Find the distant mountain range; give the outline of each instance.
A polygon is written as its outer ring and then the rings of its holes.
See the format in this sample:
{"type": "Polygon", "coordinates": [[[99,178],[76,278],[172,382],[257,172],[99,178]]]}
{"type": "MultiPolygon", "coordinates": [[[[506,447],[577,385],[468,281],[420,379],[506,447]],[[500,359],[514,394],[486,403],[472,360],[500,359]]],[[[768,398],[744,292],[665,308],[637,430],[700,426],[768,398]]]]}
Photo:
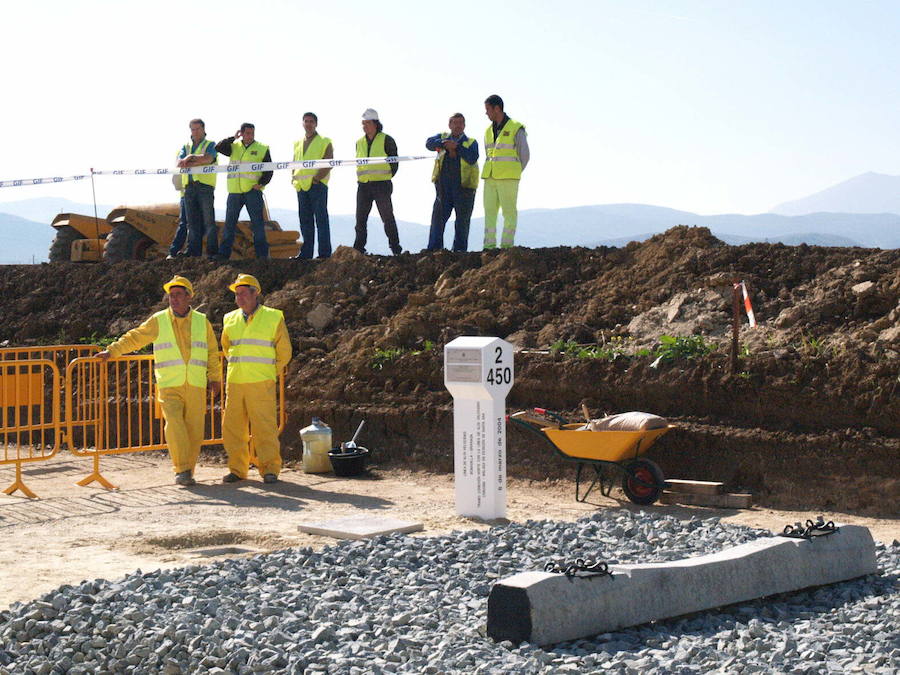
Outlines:
{"type": "MultiPolygon", "coordinates": [[[[657,206],[637,204],[613,204],[554,209],[520,210],[516,244],[535,248],[558,246],[622,246],[631,241],[641,241],[676,225],[705,226],[716,236],[729,244],[756,242],[779,242],[790,245],[859,246],[870,248],[900,248],[900,176],[866,173],[805,198],[779,205],[770,213],[751,215],[728,214],[704,215],[657,206]]],[[[0,204],[0,263],[25,263],[45,261],[55,231],[48,224],[60,212],[93,213],[93,206],[56,198],[38,198],[0,204]]],[[[400,240],[405,249],[416,252],[424,248],[428,237],[428,225],[398,220],[400,240]]],[[[351,245],[354,239],[354,215],[334,214],[330,217],[333,245],[351,245]]],[[[388,254],[387,244],[379,218],[373,214],[369,221],[369,251],[378,254],[388,254]]],[[[287,229],[297,228],[297,210],[273,208],[270,215],[287,229]]],[[[472,220],[470,235],[470,249],[480,249],[483,233],[483,217],[472,220]]],[[[450,246],[453,226],[451,219],[445,232],[445,242],[450,246]]],[[[112,207],[98,204],[99,217],[104,217],[112,207]]],[[[224,212],[216,212],[219,219],[224,218],[224,212]]]]}
{"type": "Polygon", "coordinates": [[[791,216],[823,212],[858,213],[889,213],[900,214],[900,177],[883,174],[867,172],[814,194],[797,200],[781,203],[770,210],[774,213],[791,216]]]}

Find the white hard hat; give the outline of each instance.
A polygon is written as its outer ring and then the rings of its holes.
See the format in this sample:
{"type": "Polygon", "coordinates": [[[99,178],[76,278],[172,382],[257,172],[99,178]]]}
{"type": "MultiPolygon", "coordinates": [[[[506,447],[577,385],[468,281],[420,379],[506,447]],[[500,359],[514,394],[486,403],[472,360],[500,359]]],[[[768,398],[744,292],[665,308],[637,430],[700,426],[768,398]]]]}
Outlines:
{"type": "Polygon", "coordinates": [[[371,108],[367,108],[362,115],[362,121],[375,121],[379,120],[378,112],[371,108]]]}

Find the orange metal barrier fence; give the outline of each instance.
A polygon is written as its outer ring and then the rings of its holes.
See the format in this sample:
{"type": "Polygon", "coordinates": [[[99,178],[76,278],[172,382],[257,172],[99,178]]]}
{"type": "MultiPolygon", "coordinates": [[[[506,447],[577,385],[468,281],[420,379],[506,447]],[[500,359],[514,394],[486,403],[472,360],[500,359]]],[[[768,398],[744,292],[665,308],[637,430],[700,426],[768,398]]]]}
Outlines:
{"type": "Polygon", "coordinates": [[[37,497],[23,484],[21,472],[22,464],[47,460],[59,450],[62,439],[60,400],[60,379],[59,370],[53,361],[45,359],[28,359],[17,361],[9,360],[0,361],[0,441],[3,451],[0,465],[15,464],[15,481],[3,492],[10,495],[20,489],[27,497],[37,497]]]}
{"type": "Polygon", "coordinates": [[[0,348],[0,442],[3,448],[0,465],[15,464],[15,481],[3,492],[10,495],[20,490],[31,499],[37,496],[24,485],[21,472],[23,464],[47,460],[57,453],[63,441],[63,412],[61,408],[61,373],[72,359],[93,354],[101,350],[97,345],[54,345],[27,347],[0,348]]]}
{"type": "MultiPolygon", "coordinates": [[[[14,463],[16,470],[15,482],[3,492],[10,495],[19,490],[32,499],[37,496],[23,484],[21,473],[22,464],[51,459],[64,443],[73,455],[93,458],[93,472],[77,484],[86,485],[96,481],[108,489],[115,487],[100,474],[100,456],[106,455],[165,449],[164,421],[157,401],[152,355],[131,355],[103,361],[93,356],[100,348],[92,345],[64,345],[48,347],[0,349],[0,440],[3,450],[0,466],[14,463]],[[65,366],[65,378],[59,374],[65,366]]],[[[224,389],[218,396],[208,391],[208,404],[203,445],[221,444],[224,389]]],[[[285,386],[283,376],[278,379],[277,396],[278,429],[283,430],[286,418],[284,402],[285,386]]]]}
{"type": "Polygon", "coordinates": [[[75,358],[93,355],[101,350],[99,346],[81,344],[79,345],[58,345],[27,347],[0,348],[0,361],[14,361],[44,359],[54,362],[60,371],[64,371],[67,365],[75,358]]]}

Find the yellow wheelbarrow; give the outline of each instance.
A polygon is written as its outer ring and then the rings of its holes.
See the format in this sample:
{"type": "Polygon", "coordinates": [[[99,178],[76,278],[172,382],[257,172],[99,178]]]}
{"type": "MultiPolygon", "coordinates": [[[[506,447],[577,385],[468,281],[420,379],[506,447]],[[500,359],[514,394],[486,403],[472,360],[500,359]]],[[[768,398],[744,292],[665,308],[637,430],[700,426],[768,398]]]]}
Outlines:
{"type": "Polygon", "coordinates": [[[655,502],[666,486],[662,470],[651,460],[641,457],[659,437],[668,432],[674,425],[653,429],[634,431],[609,430],[595,431],[580,429],[585,425],[568,423],[560,414],[541,408],[534,408],[533,411],[521,411],[509,416],[509,420],[521,428],[542,438],[565,460],[577,462],[576,481],[576,500],[583,503],[597,486],[603,496],[609,496],[614,485],[615,473],[623,473],[621,486],[627,498],[635,504],[648,505],[655,502]],[[593,479],[585,492],[581,495],[582,472],[587,465],[594,470],[593,479]]]}

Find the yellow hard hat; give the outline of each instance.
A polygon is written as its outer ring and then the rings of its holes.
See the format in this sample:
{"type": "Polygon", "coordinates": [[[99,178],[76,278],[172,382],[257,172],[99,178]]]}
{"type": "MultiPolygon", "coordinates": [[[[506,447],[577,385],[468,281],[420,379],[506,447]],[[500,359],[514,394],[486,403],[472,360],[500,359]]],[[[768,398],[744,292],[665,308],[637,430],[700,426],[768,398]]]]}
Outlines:
{"type": "Polygon", "coordinates": [[[239,274],[234,282],[228,287],[233,293],[240,286],[249,286],[255,288],[261,294],[261,287],[259,281],[254,276],[247,274],[239,274]]]}
{"type": "Polygon", "coordinates": [[[186,278],[176,274],[172,279],[164,284],[163,288],[166,293],[169,293],[171,288],[176,286],[180,286],[185,288],[190,296],[194,294],[191,282],[186,278]]]}

